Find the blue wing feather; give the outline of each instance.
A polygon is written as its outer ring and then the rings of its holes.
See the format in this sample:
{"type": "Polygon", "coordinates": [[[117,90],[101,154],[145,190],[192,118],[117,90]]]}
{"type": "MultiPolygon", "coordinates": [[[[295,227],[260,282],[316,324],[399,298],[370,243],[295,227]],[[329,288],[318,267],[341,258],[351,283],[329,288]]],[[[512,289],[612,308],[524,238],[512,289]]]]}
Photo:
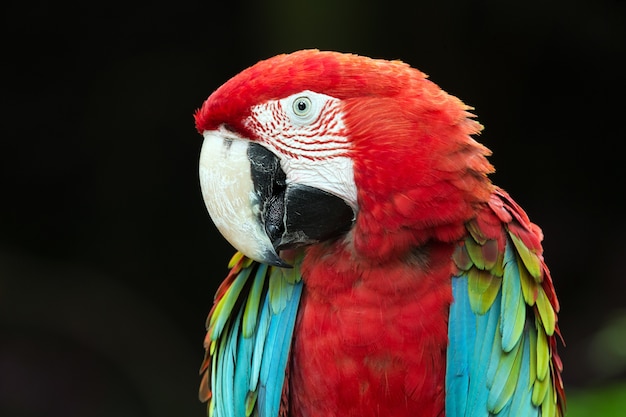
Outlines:
{"type": "MultiPolygon", "coordinates": [[[[230,417],[229,413],[231,409],[232,399],[231,397],[230,399],[228,387],[229,381],[232,381],[232,376],[229,377],[229,367],[231,370],[234,366],[234,361],[229,354],[232,343],[232,339],[228,339],[218,347],[216,357],[220,357],[220,361],[216,361],[216,383],[214,387],[214,396],[216,416],[230,417]]],[[[230,333],[231,324],[227,322],[224,328],[226,334],[230,333]]]]}
{"type": "Polygon", "coordinates": [[[253,350],[249,388],[250,391],[257,391],[265,344],[271,321],[271,315],[269,305],[268,303],[263,303],[257,327],[257,331],[254,349],[253,350]]]}
{"type": "Polygon", "coordinates": [[[213,417],[247,417],[251,415],[262,417],[278,417],[291,344],[303,284],[299,274],[294,280],[293,273],[284,273],[276,268],[243,261],[233,267],[232,273],[238,275],[223,293],[209,317],[209,335],[211,344],[216,344],[214,350],[210,350],[211,362],[209,415],[213,417]],[[270,277],[274,282],[270,286],[270,277]]]}
{"type": "Polygon", "coordinates": [[[530,382],[530,366],[531,362],[530,355],[530,341],[529,337],[525,335],[522,341],[522,363],[517,387],[513,395],[510,408],[509,416],[513,417],[520,416],[538,416],[539,410],[538,408],[533,406],[531,401],[532,393],[532,385],[530,382]]]}
{"type": "MultiPolygon", "coordinates": [[[[245,331],[238,332],[237,347],[237,358],[235,364],[233,384],[233,394],[234,402],[233,407],[235,416],[246,416],[246,399],[248,395],[249,382],[252,369],[249,365],[253,353],[254,343],[254,338],[244,336],[245,331]],[[241,367],[240,364],[246,364],[241,367]]],[[[239,316],[237,321],[242,320],[239,316]]]]}
{"type": "MultiPolygon", "coordinates": [[[[229,337],[226,344],[225,351],[225,355],[223,359],[222,373],[223,395],[224,400],[222,409],[225,417],[234,417],[235,406],[234,389],[231,389],[230,385],[235,384],[236,386],[235,376],[237,349],[237,338],[233,337],[229,337]]],[[[239,320],[235,320],[232,325],[232,331],[229,331],[230,334],[238,334],[239,326],[239,320]]]]}
{"type": "Polygon", "coordinates": [[[447,367],[448,376],[447,381],[447,387],[446,406],[447,410],[452,411],[456,415],[463,415],[468,398],[469,386],[469,372],[468,368],[470,361],[468,357],[471,353],[471,349],[466,346],[474,344],[472,337],[472,329],[475,325],[475,321],[472,316],[468,296],[463,296],[464,288],[466,293],[467,283],[467,277],[460,277],[452,280],[452,291],[454,299],[458,301],[451,305],[449,327],[449,341],[450,345],[457,346],[448,356],[447,367]]]}
{"type": "Polygon", "coordinates": [[[478,323],[477,327],[479,330],[475,338],[476,342],[474,346],[475,354],[471,356],[475,361],[468,365],[468,373],[467,377],[470,378],[470,387],[469,396],[471,400],[469,410],[476,410],[474,414],[467,415],[479,416],[486,415],[488,396],[489,392],[486,388],[491,370],[487,364],[491,363],[494,352],[494,341],[499,327],[500,303],[500,293],[496,298],[489,314],[476,316],[473,312],[471,315],[478,323]],[[485,364],[482,366],[477,366],[477,364],[485,364]]]}
{"type": "Polygon", "coordinates": [[[272,319],[267,336],[266,346],[263,352],[263,358],[260,373],[259,400],[259,416],[264,417],[273,417],[278,415],[283,388],[286,367],[290,349],[294,326],[297,314],[297,309],[303,283],[299,281],[293,288],[290,301],[284,309],[272,319]]]}
{"type": "Polygon", "coordinates": [[[506,239],[502,282],[494,301],[484,314],[474,311],[469,301],[468,271],[463,271],[457,276],[452,278],[452,291],[454,300],[450,308],[448,327],[449,333],[449,343],[447,351],[446,390],[446,417],[484,417],[499,416],[523,417],[540,415],[540,409],[532,403],[531,361],[531,338],[528,332],[537,332],[534,320],[526,317],[528,308],[522,294],[515,248],[511,240],[506,239]]]}

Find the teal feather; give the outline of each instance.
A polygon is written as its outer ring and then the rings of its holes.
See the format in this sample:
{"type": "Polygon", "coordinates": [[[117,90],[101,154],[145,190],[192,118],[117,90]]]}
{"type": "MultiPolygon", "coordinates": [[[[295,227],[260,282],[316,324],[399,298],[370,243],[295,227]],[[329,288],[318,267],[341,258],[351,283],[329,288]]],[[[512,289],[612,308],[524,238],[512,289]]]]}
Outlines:
{"type": "MultiPolygon", "coordinates": [[[[229,386],[235,382],[235,366],[237,354],[237,337],[230,336],[227,340],[222,360],[221,375],[218,375],[218,378],[223,381],[223,407],[222,416],[227,417],[235,417],[235,395],[236,383],[234,389],[229,386]]],[[[238,335],[241,316],[241,311],[240,311],[236,320],[233,321],[232,326],[232,330],[228,332],[233,335],[238,335]]]]}
{"type": "Polygon", "coordinates": [[[494,338],[489,339],[491,346],[490,354],[488,361],[485,365],[487,366],[486,373],[486,386],[491,390],[493,386],[493,382],[499,365],[503,354],[504,353],[501,348],[501,335],[499,330],[501,327],[500,322],[500,318],[498,318],[497,328],[498,330],[496,333],[494,338]]]}
{"type": "Polygon", "coordinates": [[[500,413],[510,400],[516,387],[517,379],[520,373],[521,359],[521,343],[517,343],[509,352],[502,352],[501,347],[497,347],[501,354],[490,390],[487,406],[489,410],[495,414],[500,413]]]}
{"type": "Polygon", "coordinates": [[[521,365],[517,385],[512,397],[509,414],[510,417],[524,416],[533,417],[538,417],[539,409],[533,405],[531,400],[532,394],[532,387],[530,383],[530,369],[531,365],[530,338],[527,332],[522,338],[522,354],[521,365]]]}
{"type": "MultiPolygon", "coordinates": [[[[237,354],[235,364],[233,383],[234,413],[235,416],[247,416],[247,399],[249,392],[248,388],[250,379],[252,358],[255,341],[254,335],[250,336],[245,336],[244,331],[238,332],[234,328],[234,332],[239,334],[237,341],[237,354]]],[[[240,316],[244,314],[243,322],[245,323],[245,314],[241,309],[240,316]]],[[[237,322],[242,322],[241,317],[238,317],[237,322]]]]}
{"type": "Polygon", "coordinates": [[[454,300],[450,308],[450,317],[448,329],[449,340],[447,362],[446,378],[447,384],[446,408],[454,411],[457,415],[461,415],[466,406],[468,398],[469,384],[470,349],[458,348],[466,343],[471,345],[475,333],[473,328],[476,324],[471,309],[467,292],[468,284],[466,275],[452,279],[452,291],[454,300]]]}
{"type": "Polygon", "coordinates": [[[493,347],[499,331],[500,301],[501,293],[499,293],[492,307],[487,314],[476,316],[477,324],[477,334],[481,336],[475,338],[473,361],[471,365],[471,369],[469,399],[469,405],[468,410],[473,411],[471,415],[480,416],[487,415],[487,403],[489,392],[486,388],[487,387],[488,375],[490,360],[494,351],[493,347]]]}
{"type": "MultiPolygon", "coordinates": [[[[228,417],[228,411],[231,407],[228,406],[229,402],[228,393],[228,384],[229,382],[225,376],[225,369],[228,365],[227,363],[229,359],[226,353],[228,350],[231,338],[228,338],[224,343],[220,343],[215,357],[216,359],[216,372],[215,379],[217,383],[214,387],[213,393],[216,406],[216,415],[220,417],[228,417]]],[[[225,333],[228,334],[231,326],[229,322],[225,327],[225,333]]]]}
{"type": "Polygon", "coordinates": [[[269,304],[269,295],[266,294],[264,302],[261,308],[257,329],[257,333],[253,353],[249,386],[249,391],[257,391],[259,377],[263,355],[265,343],[267,340],[267,334],[269,330],[271,319],[269,304]]]}
{"type": "Polygon", "coordinates": [[[296,276],[290,271],[286,273],[280,268],[250,262],[245,264],[218,301],[209,319],[211,366],[210,384],[211,398],[208,411],[210,417],[247,417],[253,415],[261,417],[277,417],[284,385],[286,368],[303,284],[300,276],[296,276]]]}
{"type": "Polygon", "coordinates": [[[278,416],[279,411],[288,356],[289,356],[292,336],[298,309],[298,306],[303,284],[299,282],[292,287],[292,296],[288,305],[280,313],[276,314],[270,325],[267,337],[267,342],[263,354],[260,376],[259,395],[259,413],[261,417],[269,417],[278,416]]]}

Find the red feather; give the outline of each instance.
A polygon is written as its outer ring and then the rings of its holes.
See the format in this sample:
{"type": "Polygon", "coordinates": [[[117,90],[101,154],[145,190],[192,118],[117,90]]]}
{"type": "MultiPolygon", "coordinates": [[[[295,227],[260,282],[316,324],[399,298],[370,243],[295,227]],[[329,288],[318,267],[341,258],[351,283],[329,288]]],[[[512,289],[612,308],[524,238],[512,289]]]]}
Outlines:
{"type": "Polygon", "coordinates": [[[397,417],[421,415],[428,416],[442,415],[444,404],[445,351],[447,343],[447,326],[448,306],[452,299],[449,281],[451,274],[451,245],[438,244],[428,247],[428,253],[415,253],[408,263],[398,261],[392,264],[356,265],[347,250],[340,250],[332,256],[319,248],[311,248],[302,267],[305,280],[305,290],[295,332],[296,336],[292,350],[291,384],[292,416],[308,415],[327,416],[378,416],[383,412],[380,406],[384,403],[384,414],[397,417]]]}

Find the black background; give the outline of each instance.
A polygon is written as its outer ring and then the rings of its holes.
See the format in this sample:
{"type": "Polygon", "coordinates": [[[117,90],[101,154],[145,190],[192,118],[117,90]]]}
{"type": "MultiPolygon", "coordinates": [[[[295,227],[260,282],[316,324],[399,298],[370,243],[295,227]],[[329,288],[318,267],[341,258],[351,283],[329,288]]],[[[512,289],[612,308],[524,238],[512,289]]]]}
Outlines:
{"type": "Polygon", "coordinates": [[[471,105],[486,128],[479,140],[493,150],[494,182],[508,190],[545,232],[544,251],[563,307],[559,322],[568,346],[562,350],[566,384],[574,389],[605,385],[626,377],[624,302],[626,243],[624,177],[626,10],[625,2],[604,0],[574,1],[474,2],[316,1],[218,2],[181,0],[168,2],[4,2],[2,7],[3,107],[0,164],[0,416],[202,416],[206,411],[196,398],[205,319],[232,250],[214,229],[202,202],[196,171],[201,138],[194,128],[192,114],[215,88],[244,68],[277,53],[313,47],[402,60],[428,73],[433,81],[471,105]]]}

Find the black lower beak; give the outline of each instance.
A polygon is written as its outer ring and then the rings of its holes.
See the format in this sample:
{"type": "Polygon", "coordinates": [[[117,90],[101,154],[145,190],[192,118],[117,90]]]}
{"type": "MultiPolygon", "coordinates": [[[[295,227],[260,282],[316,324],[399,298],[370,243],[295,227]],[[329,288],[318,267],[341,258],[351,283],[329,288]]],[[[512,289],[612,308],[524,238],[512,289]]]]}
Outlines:
{"type": "Polygon", "coordinates": [[[261,145],[254,143],[250,143],[247,151],[250,164],[255,193],[255,198],[261,210],[258,214],[259,221],[263,223],[265,231],[274,248],[274,254],[284,249],[289,249],[312,244],[328,240],[344,234],[351,228],[355,218],[354,209],[342,199],[325,191],[302,184],[287,184],[286,176],[280,165],[279,159],[272,153],[261,145]]]}
{"type": "Polygon", "coordinates": [[[276,237],[270,236],[273,245],[276,250],[288,249],[325,241],[343,235],[349,231],[354,221],[354,211],[345,201],[338,197],[322,190],[305,185],[295,184],[287,187],[284,197],[284,229],[281,235],[276,237]]]}

